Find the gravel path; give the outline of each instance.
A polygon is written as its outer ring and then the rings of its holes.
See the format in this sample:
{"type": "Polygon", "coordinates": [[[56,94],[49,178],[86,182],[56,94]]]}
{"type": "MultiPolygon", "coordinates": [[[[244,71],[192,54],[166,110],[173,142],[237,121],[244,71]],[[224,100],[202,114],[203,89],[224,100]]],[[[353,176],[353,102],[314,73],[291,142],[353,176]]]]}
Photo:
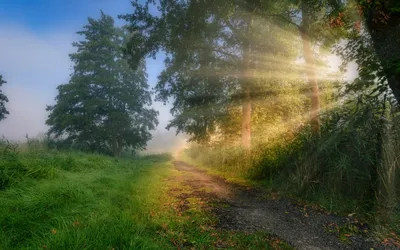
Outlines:
{"type": "Polygon", "coordinates": [[[305,207],[289,199],[267,199],[267,194],[259,190],[250,189],[234,184],[229,183],[220,177],[212,176],[201,170],[181,161],[174,161],[173,163],[176,169],[183,173],[184,183],[189,186],[194,190],[191,195],[210,200],[222,206],[214,206],[213,210],[218,219],[218,227],[229,230],[235,230],[247,232],[263,231],[267,231],[279,237],[297,249],[305,250],[318,249],[330,250],[331,249],[361,249],[365,250],[376,249],[389,249],[367,238],[360,235],[348,237],[348,243],[343,243],[338,238],[338,234],[329,232],[327,229],[350,223],[348,218],[332,215],[322,211],[305,207]]]}

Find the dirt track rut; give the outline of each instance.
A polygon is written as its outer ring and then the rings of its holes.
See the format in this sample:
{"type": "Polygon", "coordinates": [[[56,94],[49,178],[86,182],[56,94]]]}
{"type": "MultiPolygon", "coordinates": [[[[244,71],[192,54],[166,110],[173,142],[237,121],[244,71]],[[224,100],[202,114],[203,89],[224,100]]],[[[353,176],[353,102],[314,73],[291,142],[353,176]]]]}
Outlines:
{"type": "Polygon", "coordinates": [[[349,236],[347,243],[340,241],[337,233],[328,232],[331,227],[333,229],[346,223],[350,223],[348,218],[336,216],[322,211],[305,207],[290,199],[277,199],[267,198],[267,193],[259,190],[249,189],[235,184],[229,183],[220,177],[209,175],[206,172],[181,161],[174,161],[173,163],[176,169],[184,173],[184,183],[194,189],[192,195],[211,200],[225,205],[222,206],[215,206],[213,210],[218,219],[218,227],[227,230],[235,230],[247,232],[263,231],[267,231],[279,237],[297,249],[317,250],[320,249],[328,250],[333,249],[388,249],[364,236],[358,235],[349,236]]]}

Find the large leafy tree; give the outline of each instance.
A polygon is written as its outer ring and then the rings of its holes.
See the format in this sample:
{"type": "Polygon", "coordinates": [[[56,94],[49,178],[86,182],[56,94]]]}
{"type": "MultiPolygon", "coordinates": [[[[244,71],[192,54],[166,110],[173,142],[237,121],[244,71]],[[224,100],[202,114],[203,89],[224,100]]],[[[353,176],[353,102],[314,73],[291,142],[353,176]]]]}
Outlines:
{"type": "MultiPolygon", "coordinates": [[[[6,118],[6,114],[7,116],[9,113],[5,106],[5,105],[8,101],[8,99],[6,95],[0,89],[0,120],[2,120],[6,118]]],[[[2,75],[0,75],[0,87],[5,83],[6,83],[5,79],[4,81],[2,75]]]]}
{"type": "Polygon", "coordinates": [[[350,86],[353,90],[363,91],[378,83],[380,93],[384,92],[386,89],[390,89],[397,102],[400,103],[400,46],[397,45],[400,43],[400,2],[393,0],[355,0],[351,1],[346,1],[346,9],[342,12],[336,13],[337,15],[331,19],[331,23],[335,24],[335,29],[340,28],[345,31],[342,37],[347,40],[346,46],[338,45],[338,51],[344,60],[344,65],[351,61],[357,61],[360,78],[355,83],[350,86]]]}
{"type": "Polygon", "coordinates": [[[124,147],[130,147],[136,149],[143,149],[151,136],[149,130],[154,129],[157,123],[157,112],[147,107],[151,106],[151,97],[148,87],[144,63],[140,62],[136,70],[132,70],[123,58],[122,48],[126,39],[126,35],[123,29],[114,26],[114,20],[102,12],[99,20],[88,18],[88,24],[78,34],[84,36],[85,40],[73,43],[78,52],[69,55],[74,64],[74,70],[68,84],[59,85],[56,105],[46,108],[50,112],[47,123],[50,127],[49,134],[78,143],[88,150],[111,153],[118,156],[124,147]]]}
{"type": "MultiPolygon", "coordinates": [[[[293,38],[289,36],[278,36],[279,31],[284,33],[289,26],[282,25],[278,27],[265,17],[260,18],[258,12],[260,8],[266,8],[261,1],[182,1],[162,0],[157,3],[161,13],[153,16],[149,10],[154,1],[149,1],[145,4],[133,0],[134,14],[121,16],[130,23],[129,28],[133,35],[127,48],[126,52],[134,68],[143,57],[154,56],[157,51],[162,50],[167,53],[166,68],[159,77],[159,82],[156,88],[160,100],[166,101],[170,98],[174,99],[172,111],[174,118],[169,125],[177,128],[178,132],[182,131],[190,134],[193,141],[206,141],[217,131],[221,131],[221,126],[232,123],[226,122],[230,111],[241,105],[241,131],[242,145],[246,148],[250,147],[251,135],[252,109],[258,99],[262,99],[268,96],[275,97],[275,92],[271,90],[271,86],[282,84],[282,79],[274,75],[277,63],[286,66],[288,61],[294,57],[290,46],[284,46],[294,41],[288,41],[293,38]],[[273,63],[265,59],[275,58],[275,68],[273,63]]],[[[291,67],[285,67],[287,74],[291,67]]]]}

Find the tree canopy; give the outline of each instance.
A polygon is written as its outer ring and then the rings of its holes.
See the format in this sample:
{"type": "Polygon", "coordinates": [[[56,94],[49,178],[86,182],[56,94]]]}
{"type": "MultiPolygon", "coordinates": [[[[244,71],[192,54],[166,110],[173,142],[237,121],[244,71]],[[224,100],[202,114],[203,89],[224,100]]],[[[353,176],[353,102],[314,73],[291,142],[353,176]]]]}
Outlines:
{"type": "Polygon", "coordinates": [[[56,104],[47,108],[50,113],[46,123],[50,126],[49,134],[58,138],[62,138],[78,144],[84,149],[94,151],[110,153],[118,156],[123,148],[128,147],[135,149],[143,149],[151,138],[150,130],[154,129],[157,124],[157,112],[149,107],[152,102],[146,75],[144,62],[140,62],[136,70],[131,70],[127,62],[123,57],[122,49],[127,38],[126,32],[121,28],[115,27],[113,19],[102,12],[99,20],[90,18],[82,31],[76,32],[80,35],[84,36],[84,40],[72,44],[78,51],[70,55],[71,60],[75,63],[69,83],[58,86],[58,94],[56,98],[56,104]]]}
{"type": "Polygon", "coordinates": [[[277,98],[283,91],[299,87],[298,82],[304,81],[293,63],[298,55],[299,39],[291,34],[295,27],[281,19],[267,13],[266,9],[282,13],[282,4],[269,4],[265,2],[251,1],[175,1],[163,0],[158,2],[160,13],[153,16],[149,11],[153,1],[142,4],[138,1],[133,1],[134,13],[121,16],[129,22],[128,28],[132,35],[125,52],[134,68],[145,56],[155,56],[156,51],[163,50],[167,55],[165,62],[166,69],[161,73],[156,89],[158,99],[162,101],[173,100],[173,107],[171,111],[174,117],[167,127],[176,127],[178,132],[184,132],[190,135],[192,140],[200,142],[209,140],[216,131],[226,131],[227,120],[233,119],[228,112],[241,107],[241,130],[242,144],[249,148],[251,137],[252,125],[252,108],[257,110],[257,104],[265,109],[265,104],[258,102],[269,98],[277,98]],[[283,79],[282,75],[288,76],[283,79]]]}

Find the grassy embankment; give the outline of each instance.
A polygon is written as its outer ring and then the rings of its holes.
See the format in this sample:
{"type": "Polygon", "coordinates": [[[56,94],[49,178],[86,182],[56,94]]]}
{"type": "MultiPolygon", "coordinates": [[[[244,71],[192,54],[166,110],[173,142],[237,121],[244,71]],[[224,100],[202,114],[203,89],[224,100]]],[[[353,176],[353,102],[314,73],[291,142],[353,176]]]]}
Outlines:
{"type": "Polygon", "coordinates": [[[206,202],[196,198],[188,198],[189,204],[184,210],[180,205],[182,201],[179,197],[179,193],[191,193],[190,188],[179,181],[178,175],[182,174],[173,168],[167,155],[148,156],[135,159],[116,159],[104,156],[80,153],[45,152],[4,153],[0,159],[0,249],[154,249],[206,249],[224,246],[229,248],[244,249],[272,249],[271,245],[280,246],[265,233],[254,234],[250,235],[219,230],[213,227],[215,220],[206,202]]]}
{"type": "MultiPolygon", "coordinates": [[[[382,216],[374,196],[369,195],[371,183],[368,178],[371,174],[373,167],[365,164],[371,160],[366,157],[370,153],[367,149],[356,147],[341,147],[336,145],[319,145],[312,147],[303,142],[294,141],[294,143],[286,145],[278,145],[253,148],[250,154],[237,147],[230,146],[210,147],[194,145],[180,154],[180,159],[204,169],[211,174],[222,176],[229,181],[244,185],[257,186],[262,188],[275,197],[278,195],[291,197],[308,206],[317,206],[324,209],[328,212],[344,216],[356,216],[358,220],[369,223],[380,237],[386,237],[387,235],[400,234],[400,212],[399,207],[393,209],[392,213],[382,216]],[[357,154],[362,155],[357,158],[357,154]]],[[[397,187],[400,192],[400,186],[397,182],[397,187]]]]}

